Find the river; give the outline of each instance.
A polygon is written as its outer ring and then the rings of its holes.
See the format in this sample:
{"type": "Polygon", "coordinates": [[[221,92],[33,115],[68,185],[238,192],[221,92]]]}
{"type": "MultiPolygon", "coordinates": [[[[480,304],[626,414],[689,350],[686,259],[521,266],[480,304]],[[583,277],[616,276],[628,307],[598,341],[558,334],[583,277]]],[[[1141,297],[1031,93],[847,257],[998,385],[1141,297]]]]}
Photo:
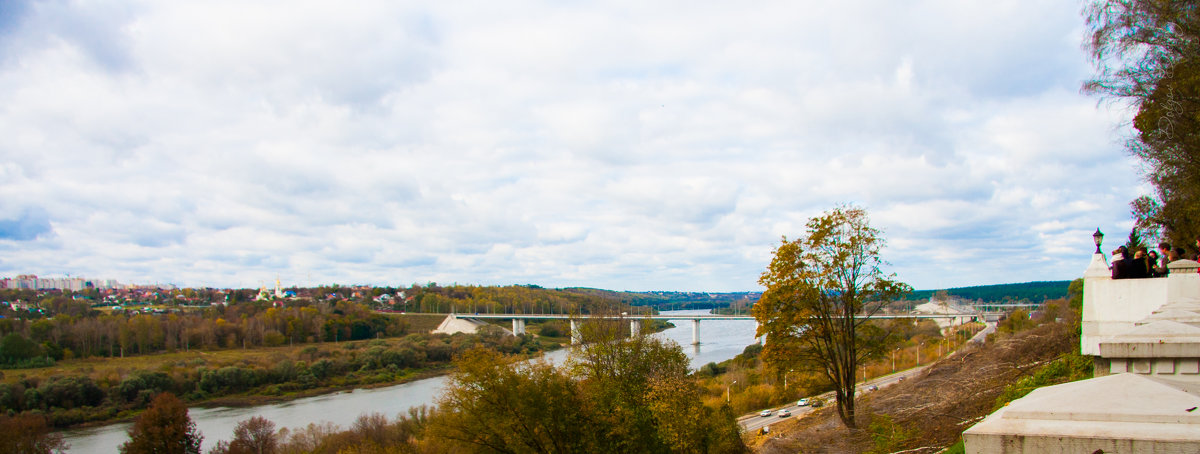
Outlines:
{"type": "MultiPolygon", "coordinates": [[[[407,412],[409,408],[424,405],[431,405],[446,382],[446,377],[440,376],[382,388],[356,390],[298,399],[288,402],[250,407],[189,408],[189,414],[204,437],[204,450],[211,448],[220,440],[230,440],[236,423],[254,416],[261,416],[275,423],[277,428],[299,429],[313,423],[330,422],[344,428],[349,427],[361,413],[381,413],[390,417],[407,412]]],[[[720,362],[734,357],[754,341],[755,322],[750,320],[721,320],[703,321],[700,325],[700,346],[692,346],[692,323],[688,320],[673,321],[677,326],[654,335],[679,343],[689,357],[693,368],[697,368],[709,362],[720,362]]],[[[116,453],[120,444],[127,440],[126,432],[132,423],[118,423],[109,425],[63,431],[64,439],[70,446],[68,453],[116,453]]],[[[559,364],[570,351],[565,349],[548,353],[545,358],[559,364]]],[[[665,315],[691,315],[708,314],[707,310],[663,311],[665,315]]]]}

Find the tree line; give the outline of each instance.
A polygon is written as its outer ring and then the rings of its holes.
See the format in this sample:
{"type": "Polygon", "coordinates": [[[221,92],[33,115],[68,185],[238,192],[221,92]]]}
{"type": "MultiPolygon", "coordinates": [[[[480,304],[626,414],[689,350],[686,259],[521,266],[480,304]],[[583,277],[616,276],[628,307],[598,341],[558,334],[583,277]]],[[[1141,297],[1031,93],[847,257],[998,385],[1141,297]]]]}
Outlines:
{"type": "Polygon", "coordinates": [[[548,289],[531,285],[495,286],[474,286],[462,285],[440,286],[434,282],[423,286],[414,286],[404,290],[407,299],[391,303],[392,309],[431,313],[542,313],[575,314],[610,313],[615,309],[622,310],[628,309],[630,302],[618,297],[613,293],[599,293],[576,289],[548,289]]]}
{"type": "Polygon", "coordinates": [[[67,312],[51,317],[31,318],[5,317],[0,322],[0,362],[12,368],[41,364],[35,361],[40,358],[59,360],[81,357],[120,357],[199,348],[203,349],[244,348],[366,339],[385,336],[398,336],[408,333],[407,323],[403,319],[375,313],[359,304],[347,302],[328,303],[296,300],[283,307],[274,307],[268,302],[259,302],[212,306],[199,311],[156,314],[105,313],[93,310],[75,316],[67,312]]]}
{"type": "Polygon", "coordinates": [[[939,290],[921,290],[913,291],[906,296],[906,300],[927,300],[936,293],[943,292],[947,295],[969,300],[978,300],[988,302],[1017,301],[1023,300],[1039,303],[1049,300],[1067,297],[1069,281],[1036,281],[1032,282],[950,288],[939,290]]]}
{"type": "MultiPolygon", "coordinates": [[[[484,287],[478,286],[442,286],[432,283],[407,289],[382,287],[359,290],[334,286],[301,290],[305,296],[280,302],[244,300],[246,291],[230,291],[232,304],[216,304],[196,309],[158,314],[97,310],[98,303],[73,299],[69,293],[48,293],[35,300],[37,293],[30,290],[5,290],[0,295],[14,301],[23,298],[36,301],[38,309],[21,311],[9,306],[0,311],[0,367],[35,367],[49,365],[52,361],[80,357],[120,357],[199,348],[208,350],[332,342],[404,335],[410,330],[404,319],[376,313],[371,309],[437,313],[547,313],[582,314],[622,310],[623,303],[603,296],[527,286],[484,287]],[[403,295],[382,303],[374,299],[384,294],[403,295]]],[[[217,295],[209,289],[195,294],[217,295]]]]}

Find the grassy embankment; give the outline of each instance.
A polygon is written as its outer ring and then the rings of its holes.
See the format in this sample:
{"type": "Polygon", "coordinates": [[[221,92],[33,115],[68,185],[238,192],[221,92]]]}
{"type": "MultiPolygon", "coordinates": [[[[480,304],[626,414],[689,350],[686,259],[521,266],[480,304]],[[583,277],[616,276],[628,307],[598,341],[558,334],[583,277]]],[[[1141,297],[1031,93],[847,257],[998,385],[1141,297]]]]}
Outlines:
{"type": "MultiPolygon", "coordinates": [[[[740,415],[793,402],[800,398],[817,395],[834,389],[819,372],[794,370],[784,374],[767,366],[759,357],[761,349],[756,343],[733,359],[717,364],[711,363],[700,368],[696,375],[701,386],[704,403],[711,406],[719,405],[728,398],[734,413],[740,415]]],[[[927,364],[950,354],[984,326],[976,323],[940,330],[934,322],[926,320],[919,322],[894,323],[892,329],[901,339],[894,347],[893,354],[871,360],[860,368],[860,380],[868,380],[917,366],[919,356],[920,364],[927,364]]]]}
{"type": "Polygon", "coordinates": [[[970,345],[934,363],[912,379],[860,396],[856,403],[859,429],[851,430],[844,427],[831,406],[813,412],[804,417],[784,420],[773,424],[770,436],[750,436],[749,442],[756,452],[772,453],[895,452],[936,452],[948,447],[947,452],[963,452],[961,433],[995,410],[1037,388],[1091,377],[1091,359],[1078,354],[1079,335],[1078,312],[1070,314],[1048,306],[1037,319],[1012,317],[982,346],[970,345]]]}

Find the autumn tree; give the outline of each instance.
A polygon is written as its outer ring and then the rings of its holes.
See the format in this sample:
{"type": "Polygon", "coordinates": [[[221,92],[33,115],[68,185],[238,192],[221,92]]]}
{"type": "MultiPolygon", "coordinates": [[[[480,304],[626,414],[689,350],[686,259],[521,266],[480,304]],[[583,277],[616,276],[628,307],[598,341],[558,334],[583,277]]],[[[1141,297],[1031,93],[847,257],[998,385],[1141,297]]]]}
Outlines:
{"type": "Polygon", "coordinates": [[[583,343],[569,365],[561,369],[543,362],[516,361],[492,350],[478,349],[462,355],[438,406],[439,412],[430,418],[428,436],[435,440],[446,440],[469,451],[484,452],[558,453],[565,452],[745,452],[734,416],[729,410],[704,407],[697,384],[690,375],[688,360],[678,345],[649,336],[624,337],[620,322],[591,320],[584,324],[583,343]]]}
{"type": "Polygon", "coordinates": [[[226,445],[222,443],[211,453],[234,454],[272,454],[278,451],[279,443],[274,423],[261,416],[254,416],[246,420],[240,421],[234,428],[234,438],[226,445]]]}
{"type": "Polygon", "coordinates": [[[188,410],[184,403],[171,393],[163,392],[155,397],[146,411],[138,416],[128,433],[130,440],[120,445],[120,453],[127,454],[199,454],[203,438],[188,415],[188,410]]]}
{"type": "Polygon", "coordinates": [[[430,433],[433,437],[470,447],[474,452],[597,452],[597,436],[589,406],[574,382],[546,362],[511,363],[511,359],[490,349],[476,349],[464,353],[456,362],[456,370],[438,402],[439,412],[431,422],[430,433]]]}
{"type": "Polygon", "coordinates": [[[740,449],[741,443],[727,443],[727,428],[736,426],[734,421],[724,419],[722,414],[700,404],[697,386],[690,374],[690,362],[678,345],[650,336],[628,336],[626,321],[593,319],[579,324],[582,341],[568,365],[594,408],[597,426],[608,428],[609,434],[601,438],[601,451],[609,452],[658,451],[687,452],[725,452],[740,449]]]}
{"type": "Polygon", "coordinates": [[[0,452],[15,454],[45,454],[65,452],[69,446],[64,442],[61,434],[52,432],[43,415],[23,414],[10,417],[6,415],[0,414],[0,452]]]}
{"type": "Polygon", "coordinates": [[[911,290],[907,285],[897,281],[893,274],[885,274],[880,252],[884,244],[880,231],[870,226],[866,211],[858,207],[842,206],[810,219],[804,236],[790,241],[785,237],[759,281],[766,289],[752,311],[759,325],[757,334],[767,339],[763,354],[767,363],[780,370],[805,369],[818,371],[834,385],[838,414],[847,427],[856,428],[854,397],[857,367],[862,360],[881,355],[886,347],[887,333],[869,320],[883,306],[911,290]]]}
{"type": "Polygon", "coordinates": [[[1160,231],[1174,244],[1190,244],[1200,231],[1200,135],[1200,6],[1197,1],[1128,0],[1095,0],[1084,9],[1089,35],[1087,45],[1097,69],[1096,77],[1083,86],[1086,92],[1126,101],[1138,109],[1133,124],[1139,133],[1127,143],[1130,151],[1145,163],[1145,176],[1155,189],[1154,196],[1143,196],[1130,203],[1139,227],[1154,236],[1160,231]]]}

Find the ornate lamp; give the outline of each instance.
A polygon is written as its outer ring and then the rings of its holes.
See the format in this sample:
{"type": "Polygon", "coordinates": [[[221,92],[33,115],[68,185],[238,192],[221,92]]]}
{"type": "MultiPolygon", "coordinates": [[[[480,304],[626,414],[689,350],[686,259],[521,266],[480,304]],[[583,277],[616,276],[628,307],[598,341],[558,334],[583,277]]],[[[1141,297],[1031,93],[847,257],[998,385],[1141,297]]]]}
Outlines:
{"type": "Polygon", "coordinates": [[[1098,228],[1092,236],[1094,240],[1095,246],[1096,244],[1096,249],[1095,253],[1100,254],[1102,253],[1100,248],[1104,235],[1098,228]]]}

